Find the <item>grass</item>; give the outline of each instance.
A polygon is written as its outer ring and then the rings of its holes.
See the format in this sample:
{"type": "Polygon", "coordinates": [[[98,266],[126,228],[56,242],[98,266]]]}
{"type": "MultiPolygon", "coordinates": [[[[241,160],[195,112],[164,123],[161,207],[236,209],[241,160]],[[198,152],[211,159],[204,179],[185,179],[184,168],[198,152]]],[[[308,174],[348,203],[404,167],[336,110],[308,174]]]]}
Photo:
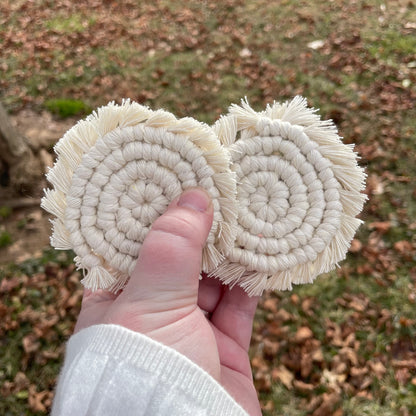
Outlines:
{"type": "Polygon", "coordinates": [[[45,106],[51,113],[56,114],[63,118],[80,115],[84,115],[89,113],[93,110],[81,100],[68,99],[64,99],[52,99],[45,102],[45,106]]]}
{"type": "Polygon", "coordinates": [[[86,16],[80,13],[75,13],[68,16],[66,13],[60,13],[58,12],[55,17],[44,22],[43,26],[49,30],[59,32],[57,33],[66,34],[81,33],[87,31],[96,22],[96,18],[93,16],[86,16]]]}
{"type": "Polygon", "coordinates": [[[11,245],[13,241],[10,233],[4,230],[0,230],[0,248],[5,247],[11,245]]]}
{"type": "Polygon", "coordinates": [[[0,219],[4,219],[8,218],[11,214],[12,213],[12,209],[10,207],[4,206],[0,206],[0,219]]]}

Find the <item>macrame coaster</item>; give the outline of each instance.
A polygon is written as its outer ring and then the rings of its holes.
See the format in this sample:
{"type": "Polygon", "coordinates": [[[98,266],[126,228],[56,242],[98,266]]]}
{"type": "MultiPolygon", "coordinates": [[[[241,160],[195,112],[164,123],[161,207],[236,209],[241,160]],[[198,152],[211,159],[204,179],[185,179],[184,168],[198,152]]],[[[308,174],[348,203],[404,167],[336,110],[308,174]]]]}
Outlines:
{"type": "Polygon", "coordinates": [[[56,145],[57,161],[46,177],[55,189],[45,191],[41,206],[54,216],[51,243],[56,249],[73,249],[76,254],[75,262],[79,268],[84,270],[83,285],[93,290],[101,288],[115,292],[124,287],[135,265],[141,245],[152,224],[166,209],[169,203],[186,189],[198,186],[204,188],[212,199],[214,211],[214,221],[203,253],[202,270],[210,273],[221,261],[234,242],[237,210],[235,205],[236,183],[230,168],[229,156],[221,145],[210,127],[191,118],[176,119],[173,115],[165,111],[153,111],[134,102],[124,101],[121,106],[111,103],[97,111],[71,128],[56,145]]]}
{"type": "Polygon", "coordinates": [[[225,260],[211,273],[230,285],[239,284],[251,295],[259,295],[266,289],[288,290],[292,288],[292,284],[311,283],[317,275],[331,270],[345,257],[351,241],[361,221],[355,217],[362,209],[366,196],[360,192],[364,189],[365,173],[357,164],[357,156],[353,151],[353,146],[342,143],[335,127],[331,121],[322,121],[313,109],[308,108],[305,99],[297,97],[290,102],[268,106],[265,111],[257,113],[245,102],[230,107],[229,114],[219,119],[214,128],[220,140],[229,150],[237,182],[238,218],[238,230],[234,246],[225,260]]]}

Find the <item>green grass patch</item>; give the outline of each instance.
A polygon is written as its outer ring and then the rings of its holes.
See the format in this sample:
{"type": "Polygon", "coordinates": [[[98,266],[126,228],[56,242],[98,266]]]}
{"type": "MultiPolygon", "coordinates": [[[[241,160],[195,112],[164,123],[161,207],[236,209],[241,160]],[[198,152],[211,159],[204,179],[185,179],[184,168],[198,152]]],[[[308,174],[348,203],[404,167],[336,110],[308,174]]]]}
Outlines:
{"type": "Polygon", "coordinates": [[[47,29],[62,33],[62,34],[81,33],[87,30],[96,22],[96,18],[93,16],[86,16],[79,13],[75,13],[68,16],[62,13],[58,13],[57,16],[43,23],[47,29]]]}
{"type": "Polygon", "coordinates": [[[77,116],[83,114],[87,114],[91,112],[91,108],[81,100],[67,99],[61,98],[63,99],[50,99],[45,102],[45,107],[51,112],[58,115],[63,118],[74,116],[77,116]]]}
{"type": "Polygon", "coordinates": [[[0,248],[6,247],[12,244],[13,240],[11,234],[7,231],[5,230],[1,231],[0,229],[0,248]]]}
{"type": "Polygon", "coordinates": [[[272,390],[272,394],[260,394],[260,398],[264,400],[271,400],[273,404],[273,410],[269,411],[265,410],[262,411],[263,416],[273,416],[277,415],[292,416],[305,416],[309,414],[306,410],[302,410],[302,403],[301,398],[293,395],[287,388],[280,384],[274,384],[272,390]]]}
{"type": "Polygon", "coordinates": [[[10,207],[4,206],[0,206],[0,219],[4,219],[8,218],[11,214],[12,213],[12,209],[10,207]]]}
{"type": "Polygon", "coordinates": [[[415,56],[416,46],[416,36],[412,33],[403,34],[398,26],[397,26],[384,31],[375,39],[368,39],[367,47],[369,51],[374,58],[381,59],[390,63],[397,59],[415,56]]]}

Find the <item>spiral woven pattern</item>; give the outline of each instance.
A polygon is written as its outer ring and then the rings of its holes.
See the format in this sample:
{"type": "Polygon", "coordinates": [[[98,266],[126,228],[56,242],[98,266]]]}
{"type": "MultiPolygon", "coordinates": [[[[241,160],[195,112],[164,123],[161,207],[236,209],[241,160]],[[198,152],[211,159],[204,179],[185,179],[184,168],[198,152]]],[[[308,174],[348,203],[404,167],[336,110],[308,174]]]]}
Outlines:
{"type": "Polygon", "coordinates": [[[166,209],[170,202],[186,189],[198,186],[204,188],[211,195],[214,211],[214,221],[203,254],[202,270],[209,273],[220,263],[235,238],[236,209],[235,202],[236,184],[229,167],[229,157],[220,145],[211,128],[190,118],[178,119],[166,111],[154,111],[126,100],[121,106],[111,103],[71,128],[56,146],[58,160],[47,176],[55,189],[46,191],[41,205],[55,216],[51,241],[53,246],[60,249],[73,249],[77,255],[74,261],[86,273],[82,284],[94,290],[100,288],[116,291],[124,286],[135,265],[141,245],[152,224],[166,209]]]}
{"type": "Polygon", "coordinates": [[[321,121],[312,109],[307,108],[305,100],[297,96],[292,102],[281,104],[277,103],[258,114],[244,101],[241,106],[230,106],[230,114],[220,119],[214,127],[220,139],[228,147],[237,181],[238,218],[237,235],[232,249],[223,263],[212,273],[231,285],[238,283],[251,294],[260,295],[264,289],[290,290],[293,283],[310,283],[318,274],[332,270],[340,260],[344,259],[351,240],[361,221],[355,218],[362,208],[366,196],[360,192],[363,188],[365,176],[363,170],[357,165],[356,155],[351,148],[342,143],[332,123],[321,121]]]}

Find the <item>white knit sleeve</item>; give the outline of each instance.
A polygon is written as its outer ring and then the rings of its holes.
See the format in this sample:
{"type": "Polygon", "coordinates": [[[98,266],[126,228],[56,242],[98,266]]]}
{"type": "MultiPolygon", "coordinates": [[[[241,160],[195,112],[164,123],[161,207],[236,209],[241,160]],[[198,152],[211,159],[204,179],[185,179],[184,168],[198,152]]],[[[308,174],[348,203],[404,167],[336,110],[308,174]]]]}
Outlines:
{"type": "Polygon", "coordinates": [[[216,380],[186,357],[174,350],[143,335],[116,325],[96,325],[83,330],[70,338],[67,347],[65,362],[60,375],[52,410],[52,416],[94,415],[107,416],[153,415],[162,416],[206,416],[210,415],[247,416],[247,414],[216,380]]]}

